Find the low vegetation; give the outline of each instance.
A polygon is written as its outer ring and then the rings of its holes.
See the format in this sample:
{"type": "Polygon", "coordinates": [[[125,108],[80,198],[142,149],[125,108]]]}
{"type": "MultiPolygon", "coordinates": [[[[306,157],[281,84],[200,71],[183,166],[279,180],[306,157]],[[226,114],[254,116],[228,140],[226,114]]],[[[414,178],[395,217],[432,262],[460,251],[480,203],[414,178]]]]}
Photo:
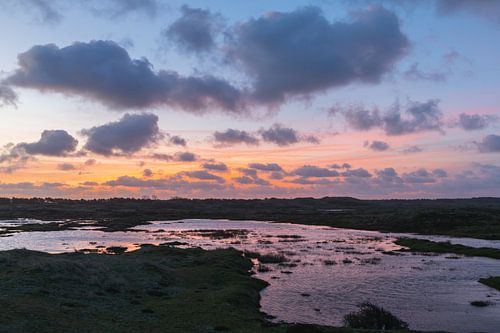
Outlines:
{"type": "MultiPolygon", "coordinates": [[[[180,249],[169,246],[145,246],[139,250],[115,255],[70,253],[56,255],[26,250],[0,251],[0,332],[47,333],[78,332],[96,333],[100,332],[121,333],[133,332],[206,333],[224,332],[247,333],[358,333],[357,329],[298,324],[274,324],[268,321],[266,315],[259,311],[260,290],[266,286],[266,282],[250,277],[251,262],[234,249],[207,251],[200,249],[180,249]]],[[[366,333],[378,333],[382,330],[367,330],[366,333]]]]}
{"type": "Polygon", "coordinates": [[[485,285],[500,291],[500,277],[490,277],[488,278],[483,278],[479,280],[479,282],[485,285]]]}
{"type": "MultiPolygon", "coordinates": [[[[203,200],[187,199],[157,200],[118,199],[100,200],[33,199],[0,199],[0,219],[31,218],[46,220],[69,219],[73,220],[88,219],[97,221],[96,226],[104,227],[104,231],[113,231],[122,230],[154,220],[172,220],[188,218],[201,218],[274,221],[326,226],[394,232],[406,232],[471,237],[487,239],[500,239],[500,198],[417,200],[362,200],[345,197],[328,197],[320,199],[307,198],[285,199],[240,200],[208,199],[203,200]]],[[[22,227],[32,230],[37,228],[56,230],[68,228],[68,224],[51,224],[53,225],[22,227]]]]}
{"type": "Polygon", "coordinates": [[[366,302],[359,305],[359,311],[348,314],[343,318],[346,326],[351,328],[362,329],[393,330],[400,329],[408,329],[408,324],[384,309],[368,302],[366,302]]]}
{"type": "Polygon", "coordinates": [[[407,247],[408,251],[428,253],[452,253],[462,255],[471,256],[486,257],[496,259],[500,259],[500,249],[482,247],[478,248],[470,247],[458,244],[452,244],[449,242],[436,242],[427,240],[410,238],[400,238],[395,243],[400,246],[407,247]]]}

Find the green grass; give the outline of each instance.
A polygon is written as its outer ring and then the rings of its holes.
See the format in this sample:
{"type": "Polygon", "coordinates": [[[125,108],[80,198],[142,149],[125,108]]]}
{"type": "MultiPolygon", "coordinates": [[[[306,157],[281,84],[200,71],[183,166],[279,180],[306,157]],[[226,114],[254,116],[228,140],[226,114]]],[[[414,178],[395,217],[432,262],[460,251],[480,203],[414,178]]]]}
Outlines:
{"type": "Polygon", "coordinates": [[[15,250],[0,252],[0,332],[46,333],[78,332],[95,333],[100,332],[119,333],[136,332],[200,333],[217,332],[250,333],[335,333],[380,332],[375,331],[307,325],[273,324],[267,321],[265,315],[259,311],[260,290],[266,286],[265,282],[252,278],[249,272],[252,263],[233,248],[210,251],[147,246],[135,252],[113,255],[70,253],[54,255],[26,250],[15,250]]]}
{"type": "Polygon", "coordinates": [[[485,285],[500,291],[500,277],[490,277],[488,278],[483,278],[479,280],[479,282],[485,285]]]}
{"type": "Polygon", "coordinates": [[[480,247],[482,248],[477,248],[456,244],[452,244],[448,242],[437,242],[426,240],[410,238],[401,238],[394,242],[398,245],[406,247],[411,251],[416,252],[441,253],[452,253],[462,255],[471,256],[486,257],[496,259],[500,259],[500,249],[490,248],[480,247]]]}

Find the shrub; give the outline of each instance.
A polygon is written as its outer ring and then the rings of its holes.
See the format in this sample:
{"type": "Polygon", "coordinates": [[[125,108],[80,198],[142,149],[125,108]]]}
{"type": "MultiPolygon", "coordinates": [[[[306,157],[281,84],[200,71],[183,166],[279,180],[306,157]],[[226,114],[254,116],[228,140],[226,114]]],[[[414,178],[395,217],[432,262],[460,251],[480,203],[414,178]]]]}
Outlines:
{"type": "Polygon", "coordinates": [[[344,322],[345,326],[352,328],[385,330],[400,329],[408,329],[408,324],[382,308],[368,302],[366,302],[359,305],[359,309],[357,312],[353,312],[344,316],[344,322]]]}

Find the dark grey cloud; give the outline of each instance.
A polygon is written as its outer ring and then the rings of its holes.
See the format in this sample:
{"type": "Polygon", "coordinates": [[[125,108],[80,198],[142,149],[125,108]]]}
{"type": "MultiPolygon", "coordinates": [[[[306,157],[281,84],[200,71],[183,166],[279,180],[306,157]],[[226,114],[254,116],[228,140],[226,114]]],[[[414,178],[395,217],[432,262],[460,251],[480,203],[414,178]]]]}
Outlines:
{"type": "Polygon", "coordinates": [[[143,172],[143,177],[148,178],[153,176],[154,174],[152,170],[148,169],[144,169],[143,172]]]}
{"type": "Polygon", "coordinates": [[[229,170],[226,164],[222,163],[223,162],[218,163],[214,162],[206,162],[208,163],[204,163],[202,166],[204,169],[213,171],[218,172],[226,172],[229,170]]]}
{"type": "Polygon", "coordinates": [[[280,124],[273,124],[270,128],[266,129],[260,129],[259,133],[265,142],[273,143],[279,146],[286,146],[294,144],[299,142],[304,141],[315,144],[319,144],[319,139],[313,136],[304,136],[299,134],[298,131],[292,128],[285,127],[280,124]]]}
{"type": "Polygon", "coordinates": [[[441,178],[446,178],[448,175],[447,171],[443,169],[439,168],[432,170],[432,174],[436,177],[441,178]]]}
{"type": "Polygon", "coordinates": [[[259,140],[254,135],[242,130],[232,129],[227,129],[226,131],[222,132],[217,131],[213,134],[213,138],[217,146],[225,147],[234,145],[238,144],[257,145],[259,144],[259,140]]]}
{"type": "Polygon", "coordinates": [[[98,162],[94,159],[87,159],[84,163],[85,166],[92,166],[96,164],[98,162]]]}
{"type": "Polygon", "coordinates": [[[198,157],[197,158],[196,154],[189,152],[179,152],[174,154],[174,160],[182,162],[192,162],[197,161],[198,157]]]}
{"type": "Polygon", "coordinates": [[[494,123],[498,121],[498,117],[495,115],[491,115],[471,114],[471,115],[464,113],[460,113],[459,117],[455,123],[451,127],[457,126],[467,131],[483,129],[494,123]]]}
{"type": "Polygon", "coordinates": [[[165,37],[185,51],[198,53],[211,51],[215,46],[215,39],[217,34],[221,31],[222,25],[220,15],[214,14],[208,10],[190,7],[184,4],[181,8],[181,16],[170,25],[163,33],[165,37]]]}
{"type": "Polygon", "coordinates": [[[69,171],[76,170],[77,168],[74,164],[70,163],[62,163],[57,165],[57,169],[63,171],[69,171]]]}
{"type": "Polygon", "coordinates": [[[268,129],[263,129],[259,132],[264,141],[276,144],[279,146],[287,146],[299,142],[298,132],[291,128],[286,128],[279,124],[275,124],[268,129]]]}
{"type": "Polygon", "coordinates": [[[404,55],[409,45],[407,38],[401,31],[398,19],[393,13],[377,6],[353,14],[349,22],[328,22],[320,8],[309,6],[290,12],[272,12],[258,18],[247,21],[235,27],[228,44],[230,59],[243,67],[253,80],[254,98],[259,101],[267,103],[280,103],[288,96],[305,95],[337,86],[343,86],[355,82],[363,82],[374,83],[379,82],[384,74],[390,71],[395,62],[404,55]]]}
{"type": "Polygon", "coordinates": [[[173,136],[169,136],[168,141],[170,144],[175,145],[185,146],[187,145],[187,141],[183,138],[179,136],[175,135],[173,136]]]}
{"type": "Polygon", "coordinates": [[[418,183],[416,184],[423,183],[432,183],[436,182],[435,175],[434,175],[423,168],[422,168],[415,171],[407,173],[404,173],[402,179],[407,183],[413,184],[418,183]]]}
{"type": "Polygon", "coordinates": [[[482,141],[477,143],[480,152],[500,152],[500,136],[498,135],[491,134],[484,137],[482,141]]]}
{"type": "Polygon", "coordinates": [[[113,18],[117,18],[128,14],[134,12],[142,12],[146,14],[151,17],[156,16],[159,6],[158,2],[155,0],[98,0],[96,3],[96,1],[88,3],[88,5],[99,6],[93,8],[95,13],[99,15],[105,14],[113,18]]]}
{"type": "Polygon", "coordinates": [[[292,174],[306,178],[313,177],[317,178],[328,177],[337,177],[341,174],[335,170],[329,170],[331,169],[310,165],[305,165],[303,166],[298,168],[293,171],[292,174]]]}
{"type": "Polygon", "coordinates": [[[281,180],[285,178],[285,173],[283,172],[278,172],[274,171],[276,172],[271,172],[269,176],[269,179],[274,180],[281,180]]]}
{"type": "Polygon", "coordinates": [[[351,164],[347,163],[339,164],[335,163],[330,166],[330,168],[335,169],[350,169],[352,167],[351,164]]]}
{"type": "Polygon", "coordinates": [[[454,14],[460,12],[468,14],[472,14],[484,17],[500,23],[500,3],[496,0],[436,0],[436,9],[439,14],[446,15],[454,14]]]}
{"type": "Polygon", "coordinates": [[[375,172],[377,176],[377,180],[383,183],[401,183],[402,181],[397,172],[394,168],[390,167],[380,170],[376,170],[375,172]]]}
{"type": "Polygon", "coordinates": [[[423,151],[419,146],[415,145],[414,145],[404,149],[403,150],[402,152],[406,154],[418,153],[423,151]]]}
{"type": "Polygon", "coordinates": [[[10,105],[16,106],[18,100],[18,96],[17,95],[11,87],[0,82],[0,107],[10,105]]]}
{"type": "Polygon", "coordinates": [[[34,14],[37,21],[41,23],[55,24],[61,22],[63,17],[59,10],[55,7],[54,1],[46,0],[21,0],[19,4],[22,4],[24,9],[34,14]]]}
{"type": "Polygon", "coordinates": [[[341,114],[345,119],[348,125],[354,129],[359,130],[369,130],[376,127],[381,126],[383,123],[379,110],[376,108],[372,110],[366,110],[359,106],[354,106],[344,109],[338,107],[334,107],[329,110],[329,113],[333,115],[341,114]]]}
{"type": "Polygon", "coordinates": [[[209,75],[183,77],[176,72],[163,70],[155,72],[147,59],[131,59],[127,51],[114,42],[98,40],[87,43],[78,42],[66,47],[60,48],[53,44],[33,46],[30,50],[18,55],[18,69],[3,82],[18,87],[35,89],[44,92],[55,92],[71,95],[83,96],[99,102],[113,109],[129,109],[152,108],[166,105],[193,112],[202,112],[212,108],[229,112],[238,112],[242,110],[241,102],[242,92],[226,81],[209,75]]]}
{"type": "Polygon", "coordinates": [[[190,181],[182,178],[181,175],[173,175],[175,176],[156,179],[142,179],[131,176],[121,176],[116,179],[104,182],[102,185],[113,187],[123,187],[140,188],[173,191],[186,191],[186,192],[203,190],[205,191],[216,190],[220,190],[224,189],[225,185],[217,182],[209,181],[190,181]]]}
{"type": "Polygon", "coordinates": [[[87,129],[82,130],[81,133],[87,137],[87,141],[83,148],[97,154],[108,156],[118,154],[132,154],[152,145],[157,143],[162,137],[158,124],[158,117],[153,114],[141,113],[143,114],[126,114],[118,121],[87,129]]]}
{"type": "Polygon", "coordinates": [[[30,155],[62,156],[68,155],[76,150],[78,142],[75,138],[63,130],[46,130],[42,132],[40,139],[36,142],[28,143],[18,143],[12,150],[21,150],[30,155]]]}
{"type": "Polygon", "coordinates": [[[443,82],[447,80],[447,73],[440,71],[433,71],[427,72],[420,69],[418,62],[412,64],[403,74],[403,75],[407,80],[411,80],[415,81],[420,80],[438,82],[443,82]]]}
{"type": "Polygon", "coordinates": [[[439,107],[439,100],[431,99],[425,102],[409,101],[403,109],[398,103],[382,115],[377,108],[371,110],[367,110],[360,107],[351,107],[344,109],[336,107],[328,111],[332,114],[341,114],[345,119],[348,125],[353,128],[359,130],[370,130],[376,128],[382,128],[387,135],[395,136],[426,131],[442,131],[443,121],[443,114],[439,107]]]}
{"type": "Polygon", "coordinates": [[[440,132],[442,124],[442,111],[438,108],[439,100],[429,100],[426,102],[409,102],[406,108],[405,112],[408,116],[408,118],[403,118],[400,111],[397,109],[389,113],[384,116],[384,128],[387,135],[399,135],[424,131],[436,130],[440,132]]]}
{"type": "Polygon", "coordinates": [[[261,171],[270,172],[282,172],[284,171],[281,166],[275,163],[251,163],[247,165],[249,168],[254,169],[261,171]]]}
{"type": "Polygon", "coordinates": [[[198,156],[196,154],[189,152],[178,152],[174,154],[175,155],[160,153],[155,153],[149,156],[150,158],[162,161],[166,161],[168,162],[172,161],[183,162],[193,162],[198,160],[198,156]]]}
{"type": "Polygon", "coordinates": [[[187,171],[183,173],[185,175],[190,178],[198,179],[203,180],[213,180],[219,183],[224,183],[225,179],[217,175],[212,174],[210,173],[206,170],[196,170],[194,171],[187,171]]]}
{"type": "Polygon", "coordinates": [[[266,180],[258,177],[242,176],[241,176],[240,177],[236,177],[232,178],[236,183],[244,185],[254,185],[267,186],[271,184],[266,180]]]}
{"type": "Polygon", "coordinates": [[[388,150],[390,147],[388,143],[381,141],[375,140],[371,142],[366,141],[364,144],[364,146],[374,151],[378,151],[379,152],[388,150]]]}
{"type": "Polygon", "coordinates": [[[364,178],[368,178],[372,177],[372,174],[367,170],[363,168],[359,168],[355,169],[350,169],[343,172],[340,174],[344,177],[353,177],[364,178]]]}
{"type": "Polygon", "coordinates": [[[258,177],[258,170],[250,168],[239,168],[238,170],[246,176],[248,176],[254,178],[258,177]]]}

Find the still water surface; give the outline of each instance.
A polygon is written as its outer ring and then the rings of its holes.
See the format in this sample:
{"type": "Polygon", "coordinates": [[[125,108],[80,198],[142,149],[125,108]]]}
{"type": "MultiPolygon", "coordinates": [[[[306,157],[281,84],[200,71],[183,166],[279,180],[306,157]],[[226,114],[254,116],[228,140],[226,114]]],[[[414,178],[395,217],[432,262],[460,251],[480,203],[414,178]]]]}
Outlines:
{"type": "MultiPolygon", "coordinates": [[[[500,276],[500,261],[492,259],[451,255],[422,255],[407,253],[396,255],[390,251],[400,249],[394,242],[396,237],[405,235],[304,225],[250,221],[206,220],[183,220],[179,221],[156,221],[151,224],[139,226],[128,232],[103,232],[91,225],[74,230],[46,232],[23,232],[0,238],[0,250],[23,248],[56,253],[87,249],[101,250],[111,246],[124,246],[133,251],[142,244],[161,244],[175,241],[185,243],[182,247],[198,246],[207,249],[231,246],[243,251],[256,251],[262,254],[277,253],[284,255],[288,261],[280,264],[260,264],[256,261],[255,271],[257,277],[269,282],[270,286],[262,291],[262,310],[280,321],[340,325],[345,314],[356,309],[356,304],[365,301],[370,301],[385,308],[410,324],[410,328],[418,330],[444,330],[452,332],[500,332],[500,292],[476,282],[481,277],[500,276]],[[482,308],[472,307],[469,302],[478,300],[489,301],[492,305],[482,308]],[[231,230],[222,233],[215,230],[231,230]]],[[[420,236],[417,237],[478,247],[483,246],[500,248],[500,242],[448,237],[420,236]]],[[[0,221],[0,226],[37,222],[32,220],[0,221]]]]}

